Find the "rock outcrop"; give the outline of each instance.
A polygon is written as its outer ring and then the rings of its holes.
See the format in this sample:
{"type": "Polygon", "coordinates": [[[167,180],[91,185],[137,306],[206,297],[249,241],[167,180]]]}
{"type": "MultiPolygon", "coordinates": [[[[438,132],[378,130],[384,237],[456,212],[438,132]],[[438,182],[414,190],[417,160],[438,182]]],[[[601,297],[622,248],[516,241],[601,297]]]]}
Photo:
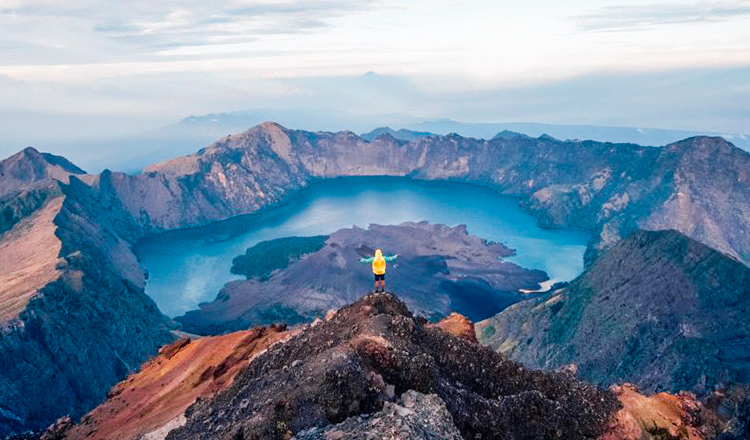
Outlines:
{"type": "MultiPolygon", "coordinates": [[[[160,440],[187,422],[183,411],[192,402],[221,418],[229,411],[231,421],[214,425],[210,417],[197,426],[200,438],[225,438],[234,425],[265,424],[273,428],[250,438],[292,438],[296,440],[363,439],[425,439],[438,440],[476,438],[477,433],[463,437],[456,422],[470,417],[463,405],[470,404],[476,409],[478,387],[492,380],[491,386],[506,390],[517,386],[526,373],[531,380],[528,386],[544,393],[548,385],[585,387],[571,379],[576,369],[568,367],[547,376],[497,366],[509,361],[491,356],[483,372],[472,364],[486,359],[476,345],[470,320],[454,314],[437,324],[426,324],[420,319],[403,321],[403,308],[392,295],[372,295],[340,311],[330,310],[326,319],[285,331],[274,326],[195,340],[184,338],[161,349],[159,356],[145,364],[141,370],[113,388],[107,401],[83,418],[80,424],[73,427],[70,418],[63,418],[44,433],[40,439],[69,440],[96,438],[115,440],[160,440]],[[300,354],[301,345],[325,341],[325,347],[310,346],[313,359],[302,357],[279,367],[262,358],[267,350],[283,350],[278,344],[290,343],[295,358],[300,354]],[[260,394],[269,387],[269,399],[257,399],[255,394],[238,394],[220,404],[210,403],[213,397],[232,386],[236,377],[242,378],[244,388],[260,394]],[[338,422],[331,417],[315,422],[320,404],[332,412],[346,403],[350,415],[338,422]],[[369,391],[359,395],[338,382],[363,376],[371,385],[369,391]],[[447,337],[452,359],[439,363],[438,345],[414,346],[447,337]],[[360,405],[382,392],[382,407],[359,413],[352,402],[360,405]],[[422,364],[435,360],[435,367],[420,371],[415,363],[403,360],[418,349],[422,364]],[[396,388],[416,385],[431,390],[431,395],[409,389],[397,397],[396,388]],[[353,340],[337,341],[332,333],[343,326],[353,340]],[[257,361],[265,364],[249,378],[242,372],[257,361]],[[338,369],[329,377],[326,365],[346,365],[344,378],[338,369]],[[276,378],[288,372],[283,381],[263,381],[259,375],[268,374],[276,378]],[[419,374],[438,374],[432,381],[415,376],[419,374]],[[314,335],[326,325],[333,327],[325,330],[326,338],[314,335]],[[304,391],[285,397],[296,386],[303,386],[304,391]],[[313,425],[298,431],[293,423],[313,425]],[[311,411],[313,420],[306,420],[304,411],[311,411]],[[336,359],[323,362],[324,357],[333,354],[336,359]],[[470,369],[463,371],[456,358],[470,369]],[[323,389],[319,376],[325,376],[323,389]],[[277,394],[270,393],[277,386],[277,394]]],[[[643,395],[631,384],[622,384],[596,396],[587,405],[601,409],[610,406],[612,395],[618,399],[599,435],[599,440],[641,440],[645,439],[698,440],[742,438],[746,389],[738,389],[709,399],[711,410],[690,393],[643,395]]],[[[525,431],[510,420],[510,429],[495,425],[489,438],[567,438],[568,430],[547,431],[544,427],[553,417],[521,403],[523,394],[495,397],[493,391],[481,401],[485,410],[475,414],[471,423],[481,427],[483,420],[493,421],[503,406],[517,407],[540,431],[525,431]]],[[[583,403],[576,398],[560,397],[553,412],[566,412],[565,405],[583,403]]],[[[564,424],[571,425],[590,416],[575,413],[564,424]]],[[[267,354],[279,362],[291,359],[267,354]]],[[[171,437],[183,438],[178,430],[171,437]]],[[[478,434],[487,434],[487,427],[478,434]]]]}
{"type": "Polygon", "coordinates": [[[689,390],[704,396],[716,389],[750,380],[750,321],[746,318],[750,305],[750,269],[734,259],[707,247],[675,231],[646,232],[640,231],[619,242],[600,257],[566,288],[512,306],[493,318],[477,324],[477,333],[481,342],[532,368],[554,369],[575,362],[583,379],[603,385],[630,382],[649,392],[689,390]]]}
{"type": "Polygon", "coordinates": [[[397,403],[386,402],[381,411],[368,415],[351,417],[336,425],[331,425],[324,428],[311,428],[294,436],[294,440],[320,440],[339,439],[358,440],[381,439],[406,440],[463,440],[460,433],[453,423],[452,417],[445,404],[437,395],[425,395],[412,390],[405,392],[397,403]]]}
{"type": "Polygon", "coordinates": [[[432,327],[437,328],[455,336],[468,340],[470,342],[478,343],[474,323],[464,316],[454,312],[445,318],[434,324],[427,324],[427,327],[432,327]]]}
{"type": "MultiPolygon", "coordinates": [[[[465,314],[471,319],[484,319],[527,297],[520,289],[536,288],[548,277],[542,271],[525,269],[499,259],[515,254],[507,247],[468,234],[465,226],[450,227],[420,222],[392,226],[370,225],[369,229],[354,227],[337,231],[328,236],[320,249],[275,272],[266,280],[256,278],[228,283],[213,302],[201,304],[200,309],[174,319],[182,324],[184,330],[199,334],[216,334],[280,321],[292,323],[311,321],[317,316],[356,300],[360,292],[373,290],[371,265],[359,263],[360,258],[373,256],[376,246],[388,253],[401,255],[388,268],[387,286],[403,293],[402,298],[412,310],[423,316],[440,318],[454,311],[465,314]]],[[[276,245],[295,244],[286,238],[256,245],[263,249],[276,245]]],[[[262,258],[252,247],[247,254],[262,258]]]]}
{"type": "Polygon", "coordinates": [[[684,392],[676,394],[660,393],[649,396],[642,395],[637,388],[629,384],[612,386],[610,390],[616,394],[622,407],[612,420],[601,440],[632,440],[653,439],[676,440],[711,440],[724,433],[727,429],[725,420],[699,402],[693,394],[684,392]]]}
{"type": "MultiPolygon", "coordinates": [[[[342,423],[327,432],[337,435],[361,422],[369,425],[389,422],[368,417],[351,419],[383,411],[383,417],[391,417],[400,410],[387,401],[405,408],[413,395],[409,389],[425,395],[434,395],[444,402],[455,426],[464,438],[541,439],[565,438],[576,439],[596,438],[602,433],[618,406],[615,395],[578,381],[571,373],[531,371],[491,350],[434,328],[426,328],[420,320],[414,318],[403,303],[391,294],[372,294],[342,308],[323,321],[318,321],[284,343],[272,347],[252,361],[237,377],[231,387],[210,400],[200,401],[186,410],[187,424],[168,433],[167,439],[281,439],[314,434],[314,429],[342,423]],[[400,405],[396,400],[407,392],[400,405]]],[[[440,430],[447,424],[447,417],[439,416],[440,402],[431,397],[425,401],[438,416],[440,430]]],[[[416,429],[419,423],[409,423],[409,429],[416,429]]],[[[408,410],[397,417],[409,417],[408,410]]]]}

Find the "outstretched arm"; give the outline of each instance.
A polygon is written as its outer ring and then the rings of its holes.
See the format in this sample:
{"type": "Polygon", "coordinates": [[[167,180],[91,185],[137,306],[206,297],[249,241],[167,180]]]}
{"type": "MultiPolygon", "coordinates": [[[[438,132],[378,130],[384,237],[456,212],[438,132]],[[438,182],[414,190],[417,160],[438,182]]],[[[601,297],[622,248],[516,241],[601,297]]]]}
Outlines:
{"type": "Polygon", "coordinates": [[[359,261],[359,263],[372,263],[374,261],[374,257],[369,257],[371,258],[361,258],[359,261]]]}
{"type": "Polygon", "coordinates": [[[385,260],[389,262],[392,261],[396,260],[399,256],[399,254],[395,254],[397,255],[389,256],[384,257],[385,260]]]}

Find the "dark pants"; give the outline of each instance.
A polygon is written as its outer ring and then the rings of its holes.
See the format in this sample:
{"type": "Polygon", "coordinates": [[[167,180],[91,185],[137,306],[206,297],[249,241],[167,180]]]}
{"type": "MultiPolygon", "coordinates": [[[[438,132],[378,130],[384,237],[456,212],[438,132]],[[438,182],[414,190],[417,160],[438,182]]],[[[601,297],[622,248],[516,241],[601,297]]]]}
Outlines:
{"type": "Polygon", "coordinates": [[[385,274],[374,274],[375,284],[375,290],[373,290],[377,293],[378,291],[379,293],[378,282],[382,282],[382,292],[385,292],[385,274]]]}

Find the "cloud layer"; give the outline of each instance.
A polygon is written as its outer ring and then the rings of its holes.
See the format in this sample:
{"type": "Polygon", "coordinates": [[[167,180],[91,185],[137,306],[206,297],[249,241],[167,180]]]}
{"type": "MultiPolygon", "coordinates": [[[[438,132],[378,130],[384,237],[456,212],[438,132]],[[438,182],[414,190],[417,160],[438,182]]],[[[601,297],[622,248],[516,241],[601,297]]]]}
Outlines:
{"type": "Polygon", "coordinates": [[[707,23],[724,22],[750,16],[750,1],[732,1],[730,2],[702,2],[689,4],[673,3],[663,3],[640,5],[617,5],[600,8],[574,17],[581,29],[589,31],[633,31],[656,26],[685,24],[692,23],[707,23]]]}
{"type": "Polygon", "coordinates": [[[326,108],[344,114],[487,120],[558,122],[585,124],[640,125],[743,133],[750,124],[750,112],[742,101],[750,88],[750,0],[689,3],[609,0],[581,0],[573,5],[551,0],[349,0],[166,0],[162,1],[78,0],[0,0],[0,141],[14,148],[51,138],[74,139],[151,130],[190,115],[257,109],[285,111],[326,108]]]}

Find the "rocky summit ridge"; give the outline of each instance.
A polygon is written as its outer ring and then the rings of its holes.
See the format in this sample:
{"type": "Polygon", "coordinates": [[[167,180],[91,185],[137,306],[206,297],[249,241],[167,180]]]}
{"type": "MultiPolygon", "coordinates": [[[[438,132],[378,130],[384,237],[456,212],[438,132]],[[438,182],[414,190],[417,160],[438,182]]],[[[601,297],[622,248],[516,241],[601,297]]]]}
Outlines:
{"type": "Polygon", "coordinates": [[[312,438],[313,429],[343,422],[340,432],[361,421],[358,417],[379,412],[410,413],[385,403],[396,404],[403,408],[423,406],[433,407],[429,412],[442,419],[432,427],[457,436],[449,426],[450,420],[464,438],[550,439],[555,438],[595,438],[602,433],[618,404],[614,395],[578,381],[569,373],[531,371],[493,351],[435,328],[429,328],[411,314],[404,303],[391,294],[369,294],[330,315],[282,344],[275,345],[253,360],[237,377],[232,386],[212,399],[197,402],[186,411],[187,423],[167,434],[167,439],[265,439],[312,438]],[[440,401],[451,417],[445,414],[440,401]]]}
{"type": "Polygon", "coordinates": [[[725,430],[726,422],[687,393],[646,396],[627,383],[604,391],[576,380],[572,367],[549,373],[533,372],[477,344],[472,323],[456,313],[434,325],[411,316],[403,303],[391,294],[369,294],[322,319],[290,329],[262,327],[193,341],[183,339],[162,349],[159,355],[112,390],[107,401],[74,426],[64,418],[42,435],[42,440],[98,438],[114,440],[198,438],[329,440],[334,439],[440,439],[497,438],[501,439],[596,438],[603,440],[637,440],[657,438],[707,440],[725,430]]]}

